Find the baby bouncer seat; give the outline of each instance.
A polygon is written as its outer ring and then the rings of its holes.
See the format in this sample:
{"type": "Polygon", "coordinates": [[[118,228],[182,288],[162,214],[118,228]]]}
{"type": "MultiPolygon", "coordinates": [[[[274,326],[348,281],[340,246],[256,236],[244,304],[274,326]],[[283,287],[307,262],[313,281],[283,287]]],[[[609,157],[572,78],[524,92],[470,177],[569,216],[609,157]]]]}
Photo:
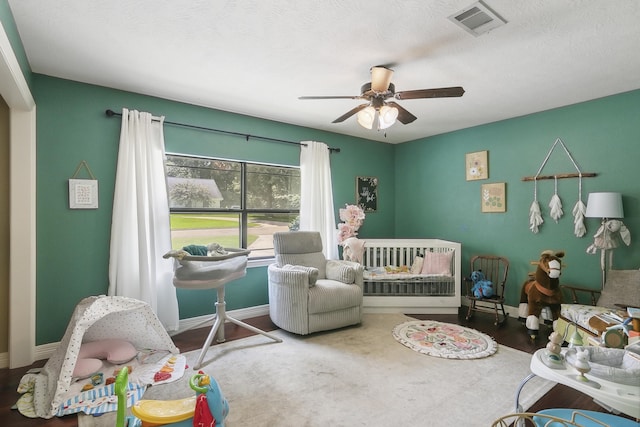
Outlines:
{"type": "Polygon", "coordinates": [[[187,289],[217,289],[217,300],[215,304],[215,320],[193,369],[198,370],[201,366],[208,349],[216,335],[219,343],[225,341],[224,330],[224,323],[228,321],[254,332],[265,336],[277,342],[283,342],[280,338],[230,316],[226,313],[225,292],[225,285],[245,276],[248,258],[250,250],[238,248],[223,248],[215,242],[207,246],[194,245],[185,246],[182,250],[168,252],[163,258],[173,257],[176,265],[173,281],[175,287],[187,289]]]}

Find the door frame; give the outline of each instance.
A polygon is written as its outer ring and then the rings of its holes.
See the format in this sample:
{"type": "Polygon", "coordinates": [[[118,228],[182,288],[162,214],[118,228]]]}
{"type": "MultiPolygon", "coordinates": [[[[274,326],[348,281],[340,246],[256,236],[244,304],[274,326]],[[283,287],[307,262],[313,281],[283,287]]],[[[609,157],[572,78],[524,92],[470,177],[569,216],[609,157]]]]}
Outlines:
{"type": "Polygon", "coordinates": [[[1,22],[0,24],[0,94],[9,107],[10,139],[10,195],[9,208],[10,212],[9,311],[9,332],[8,337],[9,369],[30,365],[35,361],[36,297],[36,105],[26,80],[1,22]]]}

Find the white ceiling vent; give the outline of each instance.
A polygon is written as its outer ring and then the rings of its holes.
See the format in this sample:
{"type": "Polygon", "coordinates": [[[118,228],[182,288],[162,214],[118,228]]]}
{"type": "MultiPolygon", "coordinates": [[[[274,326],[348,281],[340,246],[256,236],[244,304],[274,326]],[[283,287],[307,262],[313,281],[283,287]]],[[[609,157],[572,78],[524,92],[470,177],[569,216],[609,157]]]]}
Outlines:
{"type": "Polygon", "coordinates": [[[505,20],[483,3],[479,1],[464,9],[448,17],[450,20],[474,36],[478,36],[505,24],[505,20]]]}

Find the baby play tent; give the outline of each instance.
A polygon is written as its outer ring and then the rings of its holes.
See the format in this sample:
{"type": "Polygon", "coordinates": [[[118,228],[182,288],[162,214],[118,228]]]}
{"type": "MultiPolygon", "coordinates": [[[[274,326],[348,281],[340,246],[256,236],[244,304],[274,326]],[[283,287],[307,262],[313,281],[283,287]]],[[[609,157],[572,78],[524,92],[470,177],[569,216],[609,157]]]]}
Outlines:
{"type": "MultiPolygon", "coordinates": [[[[39,373],[28,373],[21,379],[20,388],[32,395],[32,415],[43,418],[50,418],[60,414],[60,407],[74,380],[72,376],[81,344],[86,342],[109,339],[119,339],[129,341],[139,350],[164,352],[176,355],[179,351],[151,308],[147,303],[132,298],[113,296],[95,296],[83,299],[76,307],[62,339],[58,347],[39,373]]],[[[26,412],[18,405],[21,412],[26,412]]]]}

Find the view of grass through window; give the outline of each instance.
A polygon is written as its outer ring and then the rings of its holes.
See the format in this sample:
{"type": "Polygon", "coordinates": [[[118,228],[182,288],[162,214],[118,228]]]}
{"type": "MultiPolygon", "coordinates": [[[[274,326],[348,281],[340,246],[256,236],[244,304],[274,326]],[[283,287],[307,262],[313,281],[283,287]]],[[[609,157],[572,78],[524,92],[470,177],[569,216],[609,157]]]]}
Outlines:
{"type": "Polygon", "coordinates": [[[273,256],[273,232],[297,229],[299,212],[300,188],[299,168],[257,164],[208,158],[168,155],[166,165],[171,217],[172,248],[179,249],[190,244],[205,245],[215,242],[224,247],[251,249],[250,258],[264,258],[273,256]]]}

